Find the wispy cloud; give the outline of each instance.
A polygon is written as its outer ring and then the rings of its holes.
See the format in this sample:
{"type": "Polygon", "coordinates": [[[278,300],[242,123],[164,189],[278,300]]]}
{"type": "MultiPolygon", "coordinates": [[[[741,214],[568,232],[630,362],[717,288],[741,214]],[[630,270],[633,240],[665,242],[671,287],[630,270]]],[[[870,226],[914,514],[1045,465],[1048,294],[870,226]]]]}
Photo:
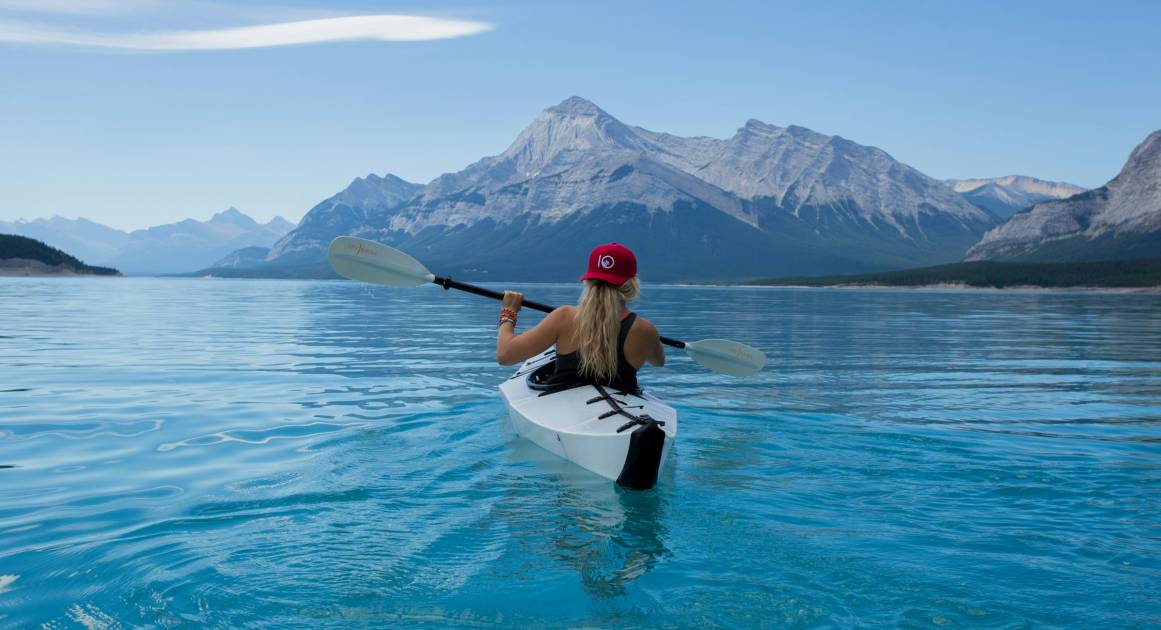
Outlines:
{"type": "Polygon", "coordinates": [[[156,0],[0,0],[0,10],[21,12],[84,15],[133,11],[156,5],[156,0]]]}
{"type": "Polygon", "coordinates": [[[142,51],[197,51],[260,48],[361,40],[396,41],[420,41],[455,38],[477,34],[491,30],[493,25],[484,22],[404,15],[365,15],[285,22],[209,30],[183,30],[148,33],[116,33],[86,30],[67,30],[25,23],[0,23],[0,42],[31,45],[56,45],[142,51]]]}

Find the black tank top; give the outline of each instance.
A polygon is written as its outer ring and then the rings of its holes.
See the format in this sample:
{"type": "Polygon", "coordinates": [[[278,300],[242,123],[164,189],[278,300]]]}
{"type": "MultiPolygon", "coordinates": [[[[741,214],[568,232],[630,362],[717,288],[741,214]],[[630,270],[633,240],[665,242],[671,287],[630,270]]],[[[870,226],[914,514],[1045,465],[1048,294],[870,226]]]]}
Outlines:
{"type": "MultiPolygon", "coordinates": [[[[637,318],[637,314],[631,312],[628,316],[621,320],[617,343],[617,372],[613,382],[601,384],[623,391],[634,392],[638,390],[638,385],[636,376],[637,370],[628,361],[624,352],[624,346],[630,329],[637,318]]],[[[571,353],[557,355],[555,370],[549,380],[550,383],[561,384],[579,382],[585,380],[580,374],[580,358],[579,349],[571,353]]]]}

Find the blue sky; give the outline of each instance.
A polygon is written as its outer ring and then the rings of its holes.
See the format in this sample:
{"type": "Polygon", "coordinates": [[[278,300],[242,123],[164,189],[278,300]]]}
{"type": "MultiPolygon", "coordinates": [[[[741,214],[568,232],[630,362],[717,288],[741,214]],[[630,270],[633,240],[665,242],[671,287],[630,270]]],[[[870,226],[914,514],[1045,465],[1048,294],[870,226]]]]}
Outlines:
{"type": "Polygon", "coordinates": [[[1017,173],[1097,187],[1116,174],[1132,147],[1161,125],[1161,3],[1157,2],[551,2],[213,2],[201,0],[0,0],[0,220],[77,215],[126,229],[190,218],[204,219],[232,204],[263,221],[278,213],[296,221],[313,205],[365,173],[392,173],[420,183],[502,150],[539,111],[575,94],[586,97],[627,123],[678,134],[728,137],[750,117],[779,125],[796,124],[880,147],[933,177],[981,177],[1017,173]],[[381,15],[424,16],[428,21],[364,18],[381,15]]]}

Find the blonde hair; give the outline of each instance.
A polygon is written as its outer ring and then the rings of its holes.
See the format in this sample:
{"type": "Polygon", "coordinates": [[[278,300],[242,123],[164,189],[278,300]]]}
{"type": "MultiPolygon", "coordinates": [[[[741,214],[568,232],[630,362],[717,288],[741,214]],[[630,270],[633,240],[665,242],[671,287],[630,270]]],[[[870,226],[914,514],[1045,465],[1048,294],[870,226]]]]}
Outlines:
{"type": "Polygon", "coordinates": [[[602,384],[611,382],[617,375],[617,344],[622,310],[627,302],[637,299],[639,292],[639,280],[635,275],[619,287],[600,280],[586,280],[584,292],[580,300],[575,320],[580,360],[580,373],[602,384]]]}

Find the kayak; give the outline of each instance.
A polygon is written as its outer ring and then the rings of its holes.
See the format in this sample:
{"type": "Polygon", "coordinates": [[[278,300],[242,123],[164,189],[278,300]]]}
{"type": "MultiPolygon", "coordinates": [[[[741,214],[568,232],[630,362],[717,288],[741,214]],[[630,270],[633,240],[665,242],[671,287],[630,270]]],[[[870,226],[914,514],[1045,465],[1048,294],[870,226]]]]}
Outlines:
{"type": "MultiPolygon", "coordinates": [[[[596,385],[557,386],[546,382],[555,366],[555,349],[551,349],[527,361],[500,388],[516,432],[547,450],[630,489],[653,488],[677,432],[677,411],[657,398],[642,391],[618,393],[596,385]]],[[[412,256],[381,243],[350,236],[339,236],[328,245],[327,258],[332,269],[342,277],[388,286],[418,286],[432,284],[499,300],[505,295],[499,292],[436,275],[412,256]]],[[[690,359],[713,372],[740,377],[755,375],[766,363],[765,353],[752,346],[724,339],[706,339],[689,342],[662,336],[660,343],[683,350],[690,359]]],[[[523,307],[550,314],[554,307],[524,299],[523,307]]]]}
{"type": "Polygon", "coordinates": [[[555,364],[555,348],[549,350],[525,362],[500,388],[516,433],[545,449],[590,471],[628,488],[642,490],[654,487],[677,433],[677,412],[660,399],[643,391],[626,392],[590,384],[555,385],[547,383],[555,364]]]}

